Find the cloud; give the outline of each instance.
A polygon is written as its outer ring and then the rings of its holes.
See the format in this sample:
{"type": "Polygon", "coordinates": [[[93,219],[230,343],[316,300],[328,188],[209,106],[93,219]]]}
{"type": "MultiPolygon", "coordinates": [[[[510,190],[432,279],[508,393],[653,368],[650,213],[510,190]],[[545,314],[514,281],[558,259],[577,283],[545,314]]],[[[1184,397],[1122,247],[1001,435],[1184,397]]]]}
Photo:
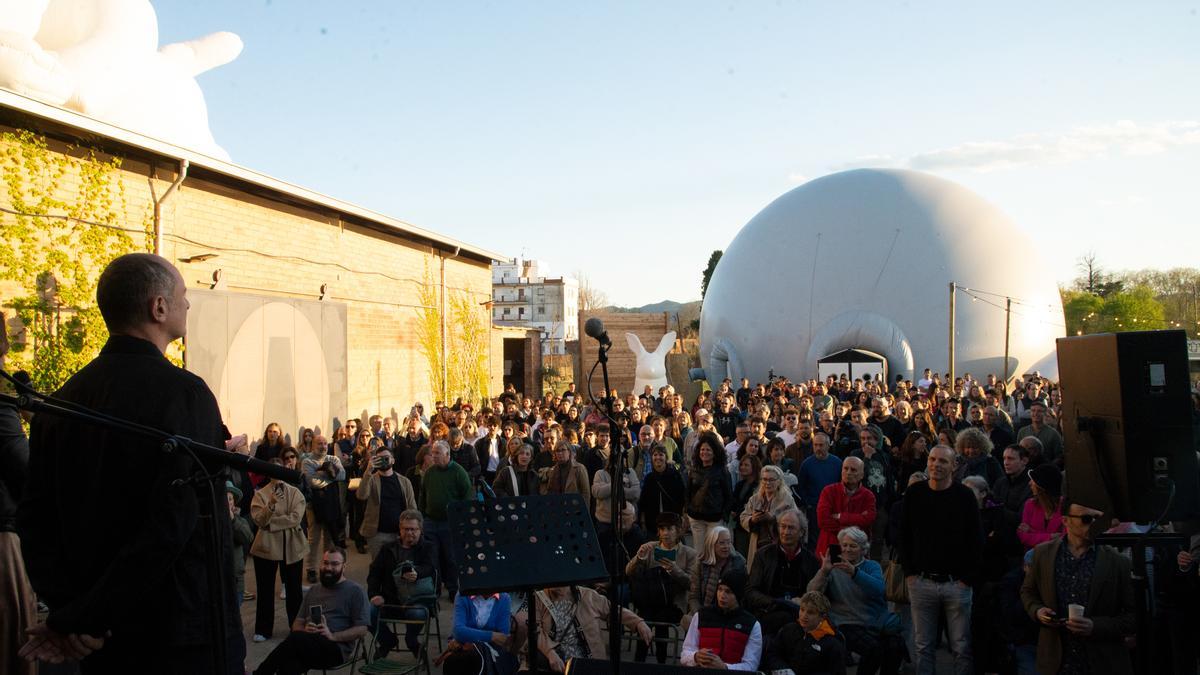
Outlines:
{"type": "Polygon", "coordinates": [[[948,147],[917,153],[901,159],[894,159],[887,155],[871,155],[830,167],[834,171],[871,166],[896,166],[928,171],[965,170],[982,172],[1029,166],[1063,164],[1082,160],[1121,156],[1142,156],[1158,154],[1180,146],[1200,144],[1200,120],[1172,121],[1149,125],[1143,125],[1127,120],[1107,124],[1082,126],[1060,134],[1040,133],[1021,134],[1005,140],[971,141],[948,147]]]}

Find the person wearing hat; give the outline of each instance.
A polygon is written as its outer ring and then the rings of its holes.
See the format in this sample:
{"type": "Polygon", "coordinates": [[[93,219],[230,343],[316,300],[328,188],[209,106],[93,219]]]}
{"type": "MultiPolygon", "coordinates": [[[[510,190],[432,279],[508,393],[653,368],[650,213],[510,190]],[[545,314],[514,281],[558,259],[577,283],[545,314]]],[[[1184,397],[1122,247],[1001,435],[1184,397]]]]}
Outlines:
{"type": "Polygon", "coordinates": [[[241,513],[240,504],[244,496],[242,490],[231,481],[227,480],[225,484],[230,519],[231,523],[233,547],[231,551],[232,566],[234,571],[236,586],[236,602],[239,607],[246,597],[244,580],[246,549],[253,541],[254,535],[249,523],[241,513]]]}
{"type": "Polygon", "coordinates": [[[683,645],[680,660],[681,665],[744,671],[757,671],[762,654],[763,640],[761,625],[752,614],[741,607],[741,598],[744,594],[748,578],[743,570],[730,570],[723,574],[718,584],[715,604],[701,608],[690,623],[683,645]]]}
{"type": "Polygon", "coordinates": [[[1028,499],[1023,508],[1022,521],[1017,530],[1018,538],[1027,550],[1061,535],[1063,531],[1063,519],[1060,506],[1062,481],[1062,473],[1052,464],[1043,464],[1029,471],[1030,487],[1033,496],[1028,499]]]}

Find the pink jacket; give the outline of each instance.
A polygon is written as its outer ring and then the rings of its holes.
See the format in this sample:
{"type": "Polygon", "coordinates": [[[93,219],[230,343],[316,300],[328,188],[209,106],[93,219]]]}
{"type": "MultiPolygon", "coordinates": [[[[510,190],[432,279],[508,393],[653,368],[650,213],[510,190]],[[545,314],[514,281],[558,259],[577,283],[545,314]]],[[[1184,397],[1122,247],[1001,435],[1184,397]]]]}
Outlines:
{"type": "Polygon", "coordinates": [[[1044,516],[1044,511],[1034,496],[1025,501],[1022,516],[1022,524],[1028,525],[1030,529],[1026,531],[1018,530],[1017,534],[1018,538],[1027,550],[1051,539],[1056,535],[1061,535],[1064,531],[1061,509],[1057,509],[1047,520],[1044,516]]]}

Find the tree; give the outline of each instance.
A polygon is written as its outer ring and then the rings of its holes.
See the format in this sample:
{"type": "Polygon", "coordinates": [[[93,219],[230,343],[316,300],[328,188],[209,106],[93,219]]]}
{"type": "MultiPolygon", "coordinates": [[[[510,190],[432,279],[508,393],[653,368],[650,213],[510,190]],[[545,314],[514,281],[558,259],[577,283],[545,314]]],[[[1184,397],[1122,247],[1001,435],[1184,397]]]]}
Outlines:
{"type": "Polygon", "coordinates": [[[1105,298],[1085,291],[1067,290],[1062,292],[1064,314],[1068,334],[1074,335],[1107,332],[1118,332],[1138,330],[1159,329],[1167,326],[1162,305],[1156,300],[1151,289],[1143,284],[1128,291],[1113,292],[1105,298]]]}
{"type": "Polygon", "coordinates": [[[579,284],[579,311],[584,313],[593,312],[605,308],[610,304],[606,293],[592,285],[590,279],[581,271],[577,271],[575,275],[579,284]]]}
{"type": "Polygon", "coordinates": [[[702,294],[702,300],[705,296],[713,274],[723,254],[722,250],[714,250],[710,255],[707,265],[702,275],[702,282],[701,286],[702,294]]]}

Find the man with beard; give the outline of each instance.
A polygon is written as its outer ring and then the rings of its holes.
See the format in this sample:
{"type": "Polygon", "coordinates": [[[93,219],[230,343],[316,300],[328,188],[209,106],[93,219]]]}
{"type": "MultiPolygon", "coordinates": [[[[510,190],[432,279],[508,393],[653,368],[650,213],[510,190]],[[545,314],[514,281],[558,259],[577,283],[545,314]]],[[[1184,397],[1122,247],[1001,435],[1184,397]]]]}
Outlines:
{"type": "Polygon", "coordinates": [[[718,396],[718,410],[713,415],[713,422],[718,434],[723,438],[730,439],[735,436],[738,424],[741,420],[739,412],[733,408],[733,401],[731,396],[718,396]]]}
{"type": "Polygon", "coordinates": [[[300,611],[292,625],[292,631],[284,641],[272,651],[254,673],[258,675],[298,675],[312,669],[333,668],[344,662],[351,652],[355,641],[367,634],[370,617],[370,607],[365,590],[358,584],[344,577],[346,554],[345,549],[334,549],[323,553],[319,577],[320,584],[312,587],[305,596],[300,611]],[[313,623],[314,610],[320,608],[320,623],[313,623]]]}
{"type": "MultiPolygon", "coordinates": [[[[200,465],[188,451],[162,452],[159,441],[39,412],[31,425],[29,476],[16,518],[24,558],[34,590],[50,609],[46,622],[31,628],[21,656],[47,661],[80,660],[80,672],[140,672],[150,663],[156,671],[176,673],[242,672],[245,646],[235,595],[231,530],[223,474],[193,488],[189,480],[202,473],[220,474],[218,465],[200,465]],[[213,522],[215,541],[211,543],[205,521],[213,522]],[[228,661],[217,664],[214,656],[224,650],[228,661]],[[214,605],[223,610],[218,623],[214,605]]],[[[215,397],[202,379],[172,364],[164,354],[170,344],[186,334],[188,306],[184,277],[164,257],[137,252],[116,258],[100,275],[95,298],[110,335],[100,354],[54,394],[59,399],[182,436],[210,446],[222,446],[226,437],[215,397]]]]}
{"type": "MultiPolygon", "coordinates": [[[[902,444],[906,435],[906,431],[902,422],[891,414],[887,403],[883,398],[877,397],[871,400],[871,414],[870,423],[878,427],[889,441],[890,447],[898,449],[902,444]]],[[[880,445],[880,450],[887,450],[880,445]]]]}

